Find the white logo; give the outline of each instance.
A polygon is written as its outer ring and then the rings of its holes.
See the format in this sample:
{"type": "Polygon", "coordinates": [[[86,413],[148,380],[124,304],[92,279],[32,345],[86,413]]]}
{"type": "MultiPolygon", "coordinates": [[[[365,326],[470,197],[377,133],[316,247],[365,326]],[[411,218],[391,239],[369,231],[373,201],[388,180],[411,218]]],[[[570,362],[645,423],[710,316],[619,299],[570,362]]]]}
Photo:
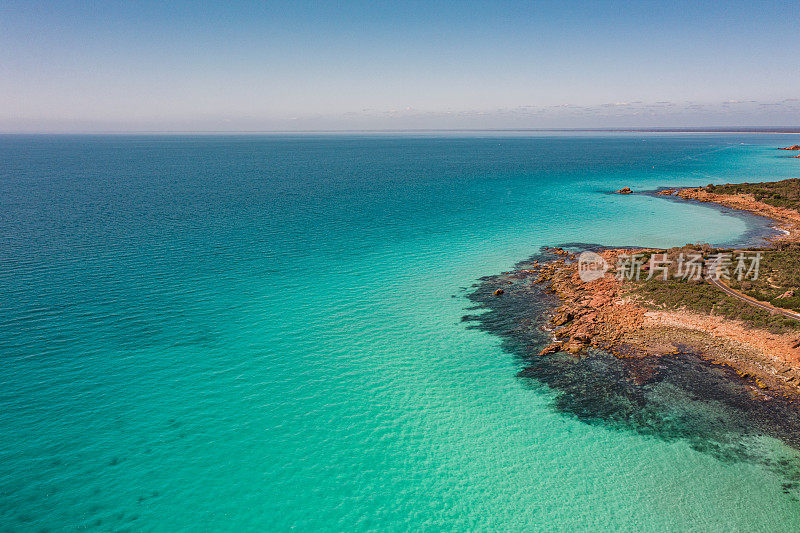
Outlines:
{"type": "Polygon", "coordinates": [[[586,283],[602,278],[609,268],[609,266],[605,259],[595,252],[585,251],[579,255],[578,262],[578,271],[580,279],[586,283]]]}

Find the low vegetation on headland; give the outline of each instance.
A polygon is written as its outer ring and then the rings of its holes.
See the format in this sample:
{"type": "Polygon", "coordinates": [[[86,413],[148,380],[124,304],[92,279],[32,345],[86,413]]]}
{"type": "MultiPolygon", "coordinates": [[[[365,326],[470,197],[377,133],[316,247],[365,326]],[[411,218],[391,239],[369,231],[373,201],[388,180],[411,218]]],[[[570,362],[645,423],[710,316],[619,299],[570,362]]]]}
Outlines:
{"type": "Polygon", "coordinates": [[[796,396],[800,389],[800,180],[792,179],[769,183],[712,185],[704,187],[663,190],[658,193],[688,200],[714,203],[771,218],[782,234],[769,239],[763,247],[740,250],[714,248],[707,244],[691,244],[667,250],[651,249],[606,249],[598,252],[605,274],[597,279],[586,280],[582,275],[580,257],[572,250],[552,249],[554,260],[536,265],[536,282],[547,284],[560,299],[562,305],[554,310],[550,324],[553,329],[553,343],[542,350],[542,354],[565,350],[577,354],[598,348],[623,356],[676,354],[689,349],[713,361],[733,366],[741,375],[751,377],[757,390],[796,396]],[[689,263],[695,270],[692,275],[686,275],[689,263]]]}
{"type": "MultiPolygon", "coordinates": [[[[742,300],[734,297],[704,279],[694,280],[672,275],[665,280],[658,277],[651,278],[643,277],[631,283],[631,291],[652,307],[662,309],[684,309],[703,314],[716,315],[735,320],[740,320],[749,326],[777,333],[800,333],[800,321],[755,306],[744,304],[742,300]]],[[[762,277],[767,273],[761,270],[757,279],[750,277],[741,281],[735,277],[721,277],[720,281],[754,299],[763,301],[775,307],[790,309],[800,308],[800,298],[795,299],[793,289],[779,286],[769,288],[771,294],[776,294],[771,299],[755,288],[771,284],[762,277]],[[787,293],[791,294],[793,298],[779,298],[787,293]]],[[[775,272],[779,272],[781,276],[787,273],[782,261],[774,259],[773,255],[781,252],[766,252],[761,255],[761,265],[768,261],[775,272]]],[[[709,258],[719,254],[734,254],[734,250],[712,249],[702,255],[702,267],[705,272],[709,258]]],[[[700,249],[700,247],[689,245],[685,247],[670,249],[665,252],[671,255],[700,249]]],[[[800,287],[799,282],[792,287],[800,287]]]]}

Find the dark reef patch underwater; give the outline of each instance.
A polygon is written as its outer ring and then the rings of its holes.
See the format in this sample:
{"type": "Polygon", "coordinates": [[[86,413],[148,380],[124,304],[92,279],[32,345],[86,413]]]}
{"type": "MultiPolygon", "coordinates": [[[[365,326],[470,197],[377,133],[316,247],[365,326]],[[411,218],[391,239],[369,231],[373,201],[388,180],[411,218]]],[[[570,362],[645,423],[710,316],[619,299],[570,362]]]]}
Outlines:
{"type": "MultiPolygon", "coordinates": [[[[683,440],[694,449],[726,462],[747,461],[760,463],[779,473],[786,481],[783,486],[784,491],[800,498],[800,407],[779,398],[768,400],[754,399],[752,385],[727,366],[713,363],[688,350],[677,355],[658,357],[619,358],[599,349],[580,356],[562,352],[542,356],[536,355],[551,339],[547,330],[548,312],[558,305],[558,299],[544,286],[533,282],[536,276],[526,271],[535,261],[544,262],[555,260],[556,256],[543,250],[538,254],[516,265],[513,271],[481,278],[467,298],[477,304],[468,311],[484,311],[462,317],[469,327],[501,337],[503,349],[517,357],[522,367],[517,376],[529,387],[539,390],[543,384],[556,394],[552,407],[561,413],[586,423],[623,431],[630,431],[666,441],[683,440]],[[786,447],[770,445],[764,436],[781,440],[786,447]],[[504,289],[501,298],[494,294],[498,288],[504,289]]],[[[571,243],[560,247],[573,251],[603,248],[598,245],[571,243]]]]}

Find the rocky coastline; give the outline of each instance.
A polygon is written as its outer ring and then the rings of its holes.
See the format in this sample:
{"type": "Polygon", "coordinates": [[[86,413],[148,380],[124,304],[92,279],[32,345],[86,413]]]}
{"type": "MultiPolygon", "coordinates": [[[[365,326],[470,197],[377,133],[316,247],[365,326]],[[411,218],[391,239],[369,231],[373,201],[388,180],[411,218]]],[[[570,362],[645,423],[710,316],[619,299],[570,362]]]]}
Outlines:
{"type": "Polygon", "coordinates": [[[635,252],[636,248],[606,249],[598,245],[574,243],[543,249],[541,253],[517,265],[514,270],[480,279],[468,296],[479,313],[466,315],[462,319],[470,329],[478,329],[499,337],[505,350],[520,361],[519,379],[532,388],[550,390],[555,410],[589,424],[599,424],[614,429],[629,430],[668,441],[683,440],[696,449],[726,461],[753,461],[765,463],[787,477],[785,489],[794,492],[800,489],[800,464],[787,471],[787,463],[764,457],[757,446],[753,448],[744,443],[767,434],[800,451],[800,413],[794,388],[781,381],[761,378],[763,372],[726,357],[726,350],[732,348],[741,359],[754,357],[751,351],[722,337],[664,321],[664,315],[648,315],[654,311],[633,300],[616,281],[599,280],[583,285],[574,277],[577,253],[587,249],[609,258],[618,251],[635,252]]]}
{"type": "MultiPolygon", "coordinates": [[[[582,410],[595,411],[594,402],[617,386],[627,394],[640,395],[666,381],[691,385],[683,392],[694,398],[710,397],[732,404],[741,416],[756,418],[736,429],[747,433],[750,423],[800,450],[800,330],[776,331],[754,327],[745,321],[680,306],[666,306],[650,301],[637,284],[616,275],[613,266],[599,278],[588,281],[581,280],[578,257],[581,252],[591,250],[608,265],[616,265],[621,254],[668,254],[680,251],[645,248],[618,248],[576,244],[543,249],[541,255],[519,265],[516,270],[485,279],[471,298],[493,312],[464,319],[478,323],[478,327],[500,334],[518,355],[530,365],[521,373],[569,392],[569,403],[576,402],[582,410]],[[599,391],[588,395],[586,380],[604,382],[599,391]],[[595,373],[600,367],[612,373],[598,377],[595,373]]],[[[770,205],[747,194],[719,194],[710,187],[665,189],[651,194],[682,200],[706,202],[768,218],[780,232],[759,246],[760,251],[800,243],[800,211],[789,206],[770,205]]],[[[607,406],[599,407],[601,419],[620,417],[607,406]]],[[[626,411],[627,423],[639,429],[638,414],[626,411]]],[[[657,410],[672,408],[662,404],[657,410]]],[[[683,438],[693,433],[686,429],[683,438]]]]}
{"type": "MultiPolygon", "coordinates": [[[[556,295],[560,304],[551,311],[548,326],[552,333],[552,341],[537,354],[543,356],[557,352],[565,352],[579,356],[593,349],[600,349],[619,357],[631,358],[672,357],[688,350],[714,363],[728,365],[753,385],[753,396],[765,399],[783,398],[793,402],[800,399],[800,335],[779,334],[755,329],[741,322],[716,315],[706,315],[686,309],[663,309],[648,304],[646,298],[636,292],[633,284],[619,280],[611,271],[599,279],[587,282],[580,279],[576,254],[560,248],[550,250],[558,259],[536,265],[533,284],[542,284],[556,295]]],[[[618,254],[656,252],[663,254],[664,250],[637,248],[596,250],[609,265],[616,264],[618,254]]]]}
{"type": "MultiPolygon", "coordinates": [[[[598,280],[587,283],[580,280],[575,262],[554,262],[541,277],[550,283],[565,304],[553,314],[555,322],[563,324],[556,334],[554,343],[545,348],[544,352],[563,349],[576,354],[587,346],[596,346],[614,353],[625,345],[624,353],[637,352],[670,354],[689,344],[698,353],[716,362],[730,365],[753,382],[762,391],[773,391],[774,395],[796,398],[800,396],[800,334],[776,333],[755,328],[723,316],[703,314],[687,309],[661,309],[649,304],[645,298],[631,290],[631,286],[609,274],[598,280]],[[565,317],[573,317],[572,321],[566,322],[565,317]]],[[[705,187],[691,187],[660,190],[657,195],[674,197],[678,199],[712,203],[767,218],[780,233],[767,238],[760,248],[765,249],[800,242],[800,212],[793,206],[771,205],[751,194],[716,193],[717,187],[710,185],[705,187]]],[[[607,264],[614,265],[620,252],[631,253],[627,250],[608,249],[600,253],[607,264]]],[[[642,248],[635,253],[654,251],[642,248]]]]}

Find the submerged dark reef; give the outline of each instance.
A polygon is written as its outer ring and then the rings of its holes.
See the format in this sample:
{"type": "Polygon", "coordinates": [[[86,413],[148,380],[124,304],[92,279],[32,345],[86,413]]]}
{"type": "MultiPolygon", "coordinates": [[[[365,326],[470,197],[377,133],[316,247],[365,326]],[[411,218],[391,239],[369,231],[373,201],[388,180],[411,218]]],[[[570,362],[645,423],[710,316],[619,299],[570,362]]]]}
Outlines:
{"type": "MultiPolygon", "coordinates": [[[[484,312],[463,317],[469,328],[485,331],[501,338],[503,348],[518,358],[522,368],[517,376],[531,388],[541,388],[542,383],[556,393],[553,408],[585,423],[634,432],[668,441],[683,440],[696,450],[710,454],[722,461],[752,461],[764,464],[782,474],[785,480],[784,491],[793,493],[800,488],[800,406],[782,398],[766,396],[729,367],[711,362],[687,349],[677,355],[619,358],[598,349],[580,357],[562,352],[542,356],[536,355],[551,339],[546,327],[549,311],[558,305],[558,300],[545,286],[534,284],[535,274],[526,271],[533,263],[553,260],[554,256],[544,252],[516,265],[515,270],[479,280],[468,297],[475,305],[469,310],[484,312]],[[790,447],[779,454],[758,444],[761,436],[775,437],[790,447]],[[493,293],[500,287],[505,292],[499,297],[493,293]]],[[[599,246],[574,244],[561,247],[595,249],[599,246]]]]}

